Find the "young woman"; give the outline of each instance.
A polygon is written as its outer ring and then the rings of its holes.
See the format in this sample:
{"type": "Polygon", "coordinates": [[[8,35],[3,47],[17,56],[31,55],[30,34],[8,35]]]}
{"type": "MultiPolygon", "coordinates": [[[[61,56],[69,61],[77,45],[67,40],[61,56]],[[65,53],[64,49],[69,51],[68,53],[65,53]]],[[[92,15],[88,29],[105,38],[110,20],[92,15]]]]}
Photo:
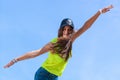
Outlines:
{"type": "Polygon", "coordinates": [[[19,61],[27,59],[36,57],[44,53],[49,52],[49,56],[48,57],[44,63],[42,65],[37,71],[35,75],[35,76],[34,80],[58,80],[58,76],[61,76],[66,66],[68,61],[72,54],[71,53],[72,48],[72,44],[77,37],[78,37],[89,28],[90,28],[90,27],[95,21],[99,16],[101,14],[108,12],[112,7],[113,6],[109,6],[99,10],[98,12],[85,22],[85,23],[76,33],[74,30],[74,25],[71,19],[67,18],[62,20],[60,27],[58,31],[58,36],[59,37],[55,38],[48,43],[42,48],[38,50],[33,51],[26,53],[23,55],[12,60],[6,65],[5,64],[4,68],[7,68],[11,66],[15,63],[19,61]]]}

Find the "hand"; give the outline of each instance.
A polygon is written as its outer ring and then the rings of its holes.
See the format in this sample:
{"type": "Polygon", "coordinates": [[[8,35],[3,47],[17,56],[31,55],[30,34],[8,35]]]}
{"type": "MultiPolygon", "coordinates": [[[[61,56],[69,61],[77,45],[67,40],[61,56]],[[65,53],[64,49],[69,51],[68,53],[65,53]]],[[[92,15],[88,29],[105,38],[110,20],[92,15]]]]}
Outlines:
{"type": "Polygon", "coordinates": [[[100,10],[100,13],[105,13],[109,11],[111,11],[109,10],[113,8],[113,5],[110,5],[100,10]]]}
{"type": "Polygon", "coordinates": [[[13,65],[13,64],[17,62],[17,61],[18,60],[14,59],[12,60],[7,64],[4,66],[4,68],[8,68],[13,65]]]}

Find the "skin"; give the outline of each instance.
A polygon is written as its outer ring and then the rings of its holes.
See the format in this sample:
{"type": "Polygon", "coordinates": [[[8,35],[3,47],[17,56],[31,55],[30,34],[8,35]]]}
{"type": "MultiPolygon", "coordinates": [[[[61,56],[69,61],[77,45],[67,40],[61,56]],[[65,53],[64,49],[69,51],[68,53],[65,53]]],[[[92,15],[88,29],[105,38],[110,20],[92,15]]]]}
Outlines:
{"type": "Polygon", "coordinates": [[[65,38],[69,37],[70,34],[72,34],[72,28],[69,26],[65,26],[63,30],[63,36],[61,36],[65,38]]]}
{"type": "MultiPolygon", "coordinates": [[[[51,43],[47,43],[49,44],[46,44],[43,48],[29,52],[28,52],[23,55],[14,59],[18,60],[16,61],[19,61],[32,58],[36,57],[45,53],[51,50],[52,50],[51,47],[52,46],[51,43]]],[[[85,22],[85,24],[76,32],[71,36],[70,40],[73,42],[74,42],[74,40],[87,30],[87,29],[91,27],[91,26],[99,16],[101,14],[99,10],[98,12],[85,22]]],[[[63,36],[61,36],[66,38],[70,36],[69,35],[72,33],[71,27],[69,26],[65,26],[63,32],[63,36]]],[[[9,63],[4,66],[4,68],[8,68],[14,64],[16,62],[10,61],[9,63]]],[[[104,13],[105,13],[109,11],[111,9],[107,7],[106,9],[106,7],[101,10],[103,14],[104,13]]]]}

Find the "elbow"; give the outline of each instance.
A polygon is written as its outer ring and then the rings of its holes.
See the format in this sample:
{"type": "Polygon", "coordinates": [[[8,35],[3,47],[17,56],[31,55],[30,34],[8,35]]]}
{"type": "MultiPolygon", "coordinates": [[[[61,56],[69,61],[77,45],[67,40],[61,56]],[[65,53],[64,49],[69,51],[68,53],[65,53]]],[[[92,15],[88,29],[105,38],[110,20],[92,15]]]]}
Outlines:
{"type": "Polygon", "coordinates": [[[37,53],[33,51],[34,52],[30,52],[27,54],[27,58],[33,58],[39,55],[37,54],[39,53],[37,53]]]}

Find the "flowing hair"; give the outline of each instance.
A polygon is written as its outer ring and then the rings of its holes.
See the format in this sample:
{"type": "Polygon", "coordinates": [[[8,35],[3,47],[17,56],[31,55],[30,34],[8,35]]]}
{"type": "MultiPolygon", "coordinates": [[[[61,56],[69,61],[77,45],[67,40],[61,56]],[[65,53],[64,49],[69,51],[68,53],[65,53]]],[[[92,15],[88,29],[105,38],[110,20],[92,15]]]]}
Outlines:
{"type": "MultiPolygon", "coordinates": [[[[68,60],[70,56],[72,56],[71,52],[72,48],[72,43],[69,36],[69,38],[65,38],[61,36],[63,36],[63,31],[64,27],[60,27],[59,31],[58,32],[58,38],[56,43],[52,43],[53,45],[53,50],[52,51],[59,54],[60,56],[61,57],[65,59],[66,62],[68,60]]],[[[72,33],[71,34],[75,33],[74,32],[73,28],[72,30],[72,33]]]]}

